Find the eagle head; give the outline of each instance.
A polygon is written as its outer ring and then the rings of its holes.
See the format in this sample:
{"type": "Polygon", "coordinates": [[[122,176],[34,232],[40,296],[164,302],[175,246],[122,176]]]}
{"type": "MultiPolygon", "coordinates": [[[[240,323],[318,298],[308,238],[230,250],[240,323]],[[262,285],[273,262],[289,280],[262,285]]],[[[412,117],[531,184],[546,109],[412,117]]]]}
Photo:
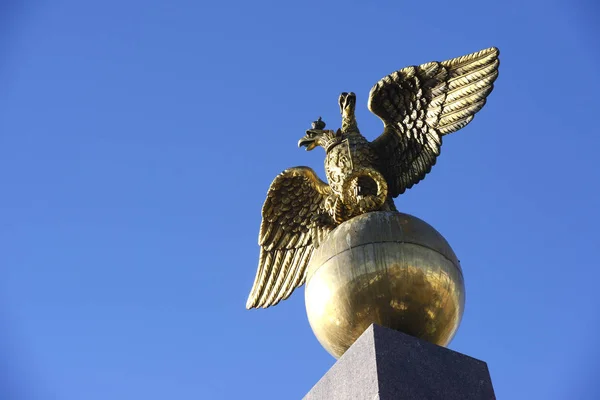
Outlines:
{"type": "Polygon", "coordinates": [[[343,133],[352,132],[359,132],[355,116],[356,96],[353,92],[343,92],[339,97],[339,102],[340,112],[342,115],[342,125],[341,130],[343,133]]]}
{"type": "Polygon", "coordinates": [[[340,94],[338,102],[339,102],[340,112],[344,118],[351,118],[354,116],[356,101],[356,95],[352,92],[348,93],[344,92],[340,94]]]}
{"type": "Polygon", "coordinates": [[[306,135],[299,140],[298,145],[300,147],[305,146],[307,151],[313,150],[315,147],[320,146],[328,150],[332,144],[338,143],[340,136],[340,131],[336,132],[324,129],[326,125],[322,120],[320,116],[319,119],[312,123],[312,129],[306,130],[306,135]]]}

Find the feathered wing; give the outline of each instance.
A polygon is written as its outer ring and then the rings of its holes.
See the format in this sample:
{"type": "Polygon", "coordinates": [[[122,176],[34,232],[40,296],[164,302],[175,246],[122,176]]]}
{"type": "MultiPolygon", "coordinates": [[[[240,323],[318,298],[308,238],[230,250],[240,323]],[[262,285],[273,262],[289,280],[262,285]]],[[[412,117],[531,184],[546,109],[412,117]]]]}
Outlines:
{"type": "Polygon", "coordinates": [[[259,236],[260,254],[259,263],[254,283],[246,305],[247,309],[259,307],[265,308],[274,305],[290,296],[294,289],[304,284],[306,269],[315,246],[332,227],[333,223],[323,207],[325,198],[331,194],[331,188],[317,177],[316,173],[308,167],[298,167],[285,170],[275,178],[270,187],[262,211],[262,221],[259,236]]]}
{"type": "Polygon", "coordinates": [[[379,155],[383,174],[388,182],[390,194],[395,197],[422,180],[436,162],[442,142],[442,136],[456,131],[467,125],[484,105],[498,74],[499,58],[498,48],[491,48],[442,62],[433,62],[401,69],[381,79],[371,90],[368,106],[371,111],[384,121],[384,133],[372,143],[379,155]]]}

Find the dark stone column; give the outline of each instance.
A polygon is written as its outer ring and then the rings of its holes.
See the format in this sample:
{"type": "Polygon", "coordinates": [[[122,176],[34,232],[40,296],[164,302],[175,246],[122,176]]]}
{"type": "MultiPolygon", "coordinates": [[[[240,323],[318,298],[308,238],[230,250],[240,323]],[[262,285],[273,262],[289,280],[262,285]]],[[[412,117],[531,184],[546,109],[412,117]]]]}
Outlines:
{"type": "Polygon", "coordinates": [[[371,325],[309,392],[303,399],[308,400],[392,400],[486,400],[495,399],[489,371],[485,362],[413,337],[400,332],[376,325],[371,325]]]}

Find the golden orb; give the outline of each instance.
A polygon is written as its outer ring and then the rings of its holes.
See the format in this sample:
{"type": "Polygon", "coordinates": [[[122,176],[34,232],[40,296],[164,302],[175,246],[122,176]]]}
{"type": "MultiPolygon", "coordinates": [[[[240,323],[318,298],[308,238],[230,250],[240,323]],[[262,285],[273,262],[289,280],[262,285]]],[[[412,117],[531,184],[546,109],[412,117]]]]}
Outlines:
{"type": "Polygon", "coordinates": [[[312,329],[322,346],[338,359],[372,323],[397,330],[445,347],[454,336],[462,318],[465,300],[464,280],[459,262],[449,244],[433,227],[413,216],[397,212],[371,212],[356,217],[339,225],[315,251],[308,267],[305,294],[305,300],[308,318],[312,329]]]}

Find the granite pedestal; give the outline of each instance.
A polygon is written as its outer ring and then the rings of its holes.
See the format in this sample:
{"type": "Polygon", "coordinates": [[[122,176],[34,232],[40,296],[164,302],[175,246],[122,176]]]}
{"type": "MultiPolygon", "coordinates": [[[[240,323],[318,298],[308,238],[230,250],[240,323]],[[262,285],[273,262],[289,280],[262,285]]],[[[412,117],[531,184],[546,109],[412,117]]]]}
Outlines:
{"type": "Polygon", "coordinates": [[[303,399],[308,400],[395,400],[490,400],[495,398],[489,371],[485,362],[416,338],[394,330],[372,324],[319,381],[303,399]]]}

